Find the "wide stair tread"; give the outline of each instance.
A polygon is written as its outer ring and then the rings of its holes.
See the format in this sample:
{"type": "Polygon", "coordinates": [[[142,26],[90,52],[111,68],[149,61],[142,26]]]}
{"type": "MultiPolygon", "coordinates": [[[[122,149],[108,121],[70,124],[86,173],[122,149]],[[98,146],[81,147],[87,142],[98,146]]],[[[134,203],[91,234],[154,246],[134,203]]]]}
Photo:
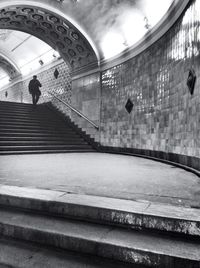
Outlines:
{"type": "Polygon", "coordinates": [[[135,262],[135,256],[139,255],[141,259],[139,261],[146,265],[150,263],[156,267],[158,261],[164,265],[165,257],[172,261],[177,259],[186,260],[197,262],[200,260],[200,244],[198,243],[178,238],[169,238],[165,236],[157,234],[143,233],[133,230],[124,229],[119,227],[109,226],[74,220],[68,219],[64,219],[18,211],[10,210],[1,208],[0,213],[1,217],[0,222],[1,227],[0,231],[1,235],[9,236],[18,239],[22,239],[58,247],[59,248],[93,254],[103,257],[116,259],[122,261],[135,262]]]}
{"type": "Polygon", "coordinates": [[[200,235],[199,228],[200,215],[197,209],[184,208],[161,204],[117,199],[102,197],[70,194],[62,191],[52,191],[12,186],[1,186],[0,191],[0,235],[15,239],[20,239],[31,243],[38,243],[43,248],[51,246],[57,250],[61,249],[67,252],[71,250],[75,252],[91,254],[91,259],[95,256],[101,257],[104,261],[108,259],[124,262],[121,267],[126,267],[126,263],[129,263],[136,268],[139,263],[142,268],[146,267],[167,268],[199,268],[200,264],[200,244],[198,239],[200,235]],[[170,230],[176,232],[171,235],[170,230]]]}

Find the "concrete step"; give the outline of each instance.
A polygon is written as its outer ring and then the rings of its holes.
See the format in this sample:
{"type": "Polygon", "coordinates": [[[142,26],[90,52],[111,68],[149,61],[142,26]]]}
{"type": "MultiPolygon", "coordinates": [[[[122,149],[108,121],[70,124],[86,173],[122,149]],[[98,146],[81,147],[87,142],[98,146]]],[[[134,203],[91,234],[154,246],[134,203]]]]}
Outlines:
{"type": "Polygon", "coordinates": [[[0,151],[23,151],[40,150],[44,150],[42,151],[49,150],[66,150],[75,149],[73,150],[90,149],[91,147],[91,146],[87,144],[62,144],[64,145],[56,144],[52,144],[36,145],[32,145],[26,144],[28,145],[12,145],[8,146],[0,145],[0,151]]]}
{"type": "Polygon", "coordinates": [[[35,117],[34,116],[38,118],[39,117],[48,117],[50,112],[53,116],[57,116],[52,113],[52,112],[47,109],[43,111],[32,109],[31,109],[27,111],[21,111],[17,110],[17,111],[13,109],[6,109],[2,110],[0,107],[0,113],[2,116],[3,117],[7,117],[5,116],[12,117],[27,117],[31,116],[35,117]]]}
{"type": "Polygon", "coordinates": [[[38,127],[36,126],[43,127],[56,127],[60,129],[61,128],[69,128],[68,125],[63,123],[64,122],[50,121],[34,121],[30,120],[29,122],[27,121],[3,121],[5,122],[0,121],[0,127],[3,128],[5,126],[12,126],[29,127],[38,127]]]}
{"type": "Polygon", "coordinates": [[[22,122],[27,123],[33,122],[34,123],[43,122],[45,124],[46,122],[51,123],[49,122],[53,123],[57,123],[57,125],[59,121],[59,123],[63,123],[63,122],[60,118],[60,120],[57,118],[53,118],[49,116],[50,117],[30,117],[32,116],[26,117],[11,117],[5,116],[4,118],[0,117],[0,122],[2,123],[7,122],[14,123],[18,123],[22,122]]]}
{"type": "Polygon", "coordinates": [[[4,105],[2,104],[9,105],[23,105],[28,106],[26,105],[31,105],[31,103],[26,103],[22,102],[24,103],[20,102],[7,101],[3,100],[5,101],[0,101],[0,105],[4,105]]]}
{"type": "Polygon", "coordinates": [[[18,138],[20,139],[25,137],[30,138],[37,138],[37,137],[42,139],[51,138],[49,139],[56,137],[54,138],[59,138],[68,139],[75,138],[76,140],[77,136],[79,138],[81,137],[77,134],[73,132],[63,132],[65,133],[57,132],[51,132],[53,131],[47,132],[32,132],[30,131],[22,132],[22,130],[18,132],[7,132],[2,130],[2,132],[0,129],[0,138],[1,140],[8,139],[18,138]]]}
{"type": "Polygon", "coordinates": [[[0,124],[0,132],[3,131],[16,131],[20,130],[21,131],[38,132],[47,132],[51,131],[62,132],[68,132],[75,133],[73,132],[75,131],[68,127],[57,125],[59,126],[46,126],[42,124],[40,125],[33,125],[15,124],[0,124]]]}
{"type": "Polygon", "coordinates": [[[48,141],[53,142],[51,141],[59,142],[63,141],[64,142],[83,142],[85,141],[81,138],[75,135],[70,137],[60,136],[53,136],[55,135],[49,136],[29,136],[25,135],[27,136],[10,136],[12,137],[6,136],[0,136],[0,144],[2,144],[7,145],[5,144],[12,142],[10,143],[19,142],[29,142],[27,141],[34,142],[46,142],[48,141]]]}
{"type": "Polygon", "coordinates": [[[35,107],[33,105],[27,104],[16,103],[0,102],[0,155],[23,153],[40,153],[81,152],[79,151],[87,152],[94,151],[92,147],[72,129],[70,124],[65,123],[60,117],[55,114],[44,105],[39,105],[35,107]]]}
{"type": "Polygon", "coordinates": [[[23,140],[5,141],[1,141],[0,139],[0,148],[3,146],[39,146],[58,146],[56,145],[62,146],[60,145],[67,146],[65,145],[74,146],[80,146],[88,144],[83,140],[65,140],[61,139],[59,140],[23,140]]]}
{"type": "Polygon", "coordinates": [[[5,126],[4,128],[0,128],[0,134],[8,132],[11,133],[31,133],[35,134],[34,133],[39,135],[40,134],[62,134],[60,135],[70,134],[70,135],[75,133],[72,129],[68,128],[63,129],[59,130],[57,129],[59,128],[51,128],[53,129],[38,127],[37,128],[31,127],[25,127],[21,128],[18,126],[14,127],[10,126],[5,126]]]}
{"type": "Polygon", "coordinates": [[[50,148],[41,149],[33,150],[35,149],[26,150],[20,149],[22,150],[17,150],[1,151],[0,149],[0,155],[12,155],[29,154],[44,154],[67,153],[85,153],[96,152],[96,150],[91,147],[89,148],[79,148],[57,149],[48,149],[50,148]]]}
{"type": "Polygon", "coordinates": [[[31,107],[32,105],[31,103],[27,103],[15,102],[4,101],[0,101],[0,107],[23,107],[28,108],[26,107],[31,107]]]}
{"type": "Polygon", "coordinates": [[[69,251],[47,247],[42,246],[36,243],[28,243],[24,241],[18,240],[14,240],[3,237],[4,238],[0,238],[0,267],[3,268],[66,268],[103,268],[101,267],[110,268],[144,268],[144,266],[126,264],[121,262],[117,262],[97,257],[91,257],[90,255],[69,251]]]}
{"type": "MultiPolygon", "coordinates": [[[[26,108],[33,107],[33,104],[31,103],[26,103],[16,102],[0,101],[0,107],[4,107],[8,108],[11,107],[22,108],[26,108]]],[[[35,107],[40,108],[44,108],[45,105],[43,104],[39,104],[35,107]]]]}
{"type": "Polygon", "coordinates": [[[185,236],[199,239],[200,235],[200,214],[199,209],[194,209],[150,202],[151,201],[136,201],[117,199],[105,197],[73,194],[58,191],[38,189],[33,189],[22,187],[0,185],[0,206],[18,208],[37,212],[37,213],[53,215],[66,218],[80,219],[89,222],[100,223],[113,226],[118,226],[129,229],[157,231],[159,233],[165,233],[183,237],[185,236]]]}
{"type": "Polygon", "coordinates": [[[16,113],[20,112],[18,113],[29,113],[33,111],[40,112],[40,113],[44,111],[45,113],[47,108],[45,107],[39,107],[39,106],[35,108],[35,107],[31,105],[26,107],[16,106],[4,106],[0,105],[0,112],[3,112],[1,113],[8,111],[15,111],[16,113]]]}
{"type": "Polygon", "coordinates": [[[143,233],[134,230],[130,230],[117,227],[103,225],[74,220],[58,218],[25,212],[0,208],[0,235],[26,241],[39,243],[43,245],[90,254],[96,256],[122,261],[129,263],[143,264],[152,267],[166,267],[170,268],[189,267],[199,267],[200,263],[200,243],[176,238],[168,238],[165,236],[155,234],[143,233]]]}

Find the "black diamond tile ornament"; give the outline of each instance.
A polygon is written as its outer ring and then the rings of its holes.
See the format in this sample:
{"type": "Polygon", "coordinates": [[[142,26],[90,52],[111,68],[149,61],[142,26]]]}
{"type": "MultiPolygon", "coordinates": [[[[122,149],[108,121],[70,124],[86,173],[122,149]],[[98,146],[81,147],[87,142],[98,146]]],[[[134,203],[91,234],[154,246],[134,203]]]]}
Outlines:
{"type": "Polygon", "coordinates": [[[57,69],[57,67],[54,72],[54,77],[57,79],[59,75],[59,73],[57,69]]]}
{"type": "Polygon", "coordinates": [[[131,112],[133,108],[133,102],[129,99],[128,99],[126,104],[125,107],[128,113],[132,113],[131,112]]]}
{"type": "Polygon", "coordinates": [[[188,77],[187,80],[187,85],[191,94],[192,95],[194,91],[196,79],[196,75],[194,69],[191,68],[189,71],[188,77]]]}

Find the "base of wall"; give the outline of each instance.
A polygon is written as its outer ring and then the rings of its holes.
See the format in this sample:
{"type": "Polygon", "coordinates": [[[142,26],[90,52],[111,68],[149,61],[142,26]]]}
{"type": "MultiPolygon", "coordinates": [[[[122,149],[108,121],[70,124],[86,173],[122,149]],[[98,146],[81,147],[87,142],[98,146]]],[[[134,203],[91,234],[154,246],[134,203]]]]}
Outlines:
{"type": "Polygon", "coordinates": [[[131,148],[110,147],[105,146],[101,146],[101,151],[107,153],[114,153],[131,155],[139,157],[142,157],[172,165],[182,168],[195,174],[200,177],[200,158],[184,155],[177,154],[168,152],[157,151],[141,149],[131,148]]]}

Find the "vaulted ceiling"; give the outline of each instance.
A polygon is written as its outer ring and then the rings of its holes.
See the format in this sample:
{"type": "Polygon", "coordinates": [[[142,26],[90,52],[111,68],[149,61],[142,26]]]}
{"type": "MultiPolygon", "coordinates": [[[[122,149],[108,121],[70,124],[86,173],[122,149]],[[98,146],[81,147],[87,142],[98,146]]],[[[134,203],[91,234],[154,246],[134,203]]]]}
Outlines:
{"type": "MultiPolygon", "coordinates": [[[[155,0],[72,0],[0,0],[0,30],[0,48],[0,54],[5,55],[5,58],[10,59],[9,63],[13,62],[16,75],[20,69],[24,71],[30,62],[39,61],[43,55],[48,55],[48,59],[55,58],[56,50],[64,58],[73,69],[82,68],[89,65],[93,66],[97,66],[100,60],[109,58],[132,46],[160,20],[173,2],[173,0],[164,0],[166,1],[155,0]]],[[[0,78],[5,75],[6,67],[5,61],[0,59],[0,78]]]]}

